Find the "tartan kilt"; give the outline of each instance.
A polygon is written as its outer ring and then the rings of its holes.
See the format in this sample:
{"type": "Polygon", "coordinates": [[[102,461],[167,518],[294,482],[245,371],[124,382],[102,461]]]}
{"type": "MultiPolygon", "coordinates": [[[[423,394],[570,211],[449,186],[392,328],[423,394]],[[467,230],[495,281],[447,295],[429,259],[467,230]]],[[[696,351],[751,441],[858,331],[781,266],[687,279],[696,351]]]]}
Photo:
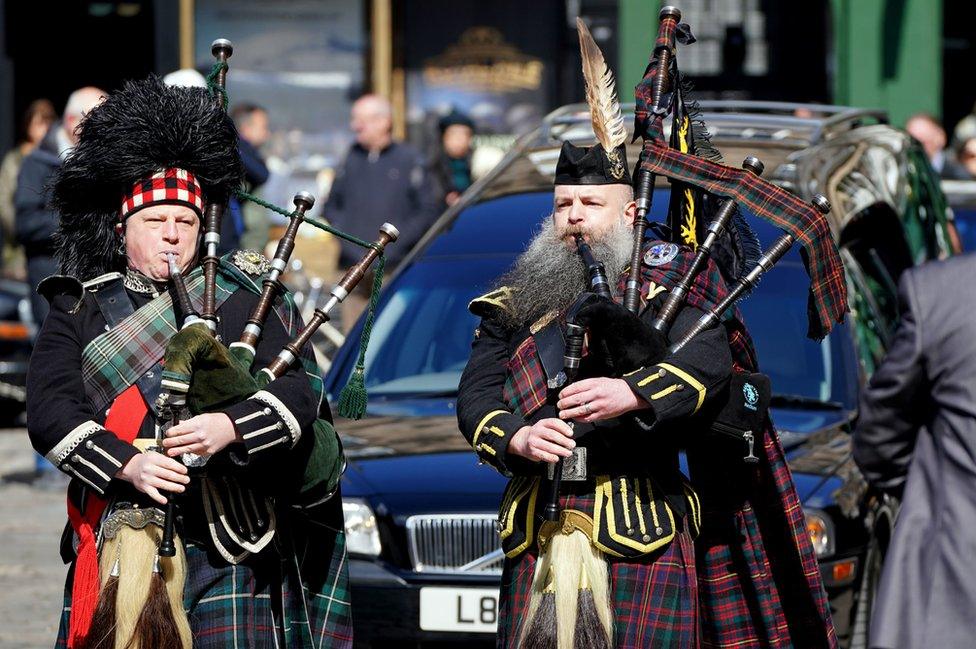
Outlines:
{"type": "Polygon", "coordinates": [[[702,533],[696,540],[697,569],[699,578],[703,647],[786,648],[797,646],[828,649],[838,645],[821,579],[819,565],[809,539],[805,534],[804,516],[778,439],[767,421],[760,464],[750,480],[733,479],[745,486],[743,501],[731,510],[721,507],[711,510],[708,503],[722,500],[722,494],[729,493],[729,479],[707,464],[702,479],[694,480],[700,458],[690,449],[688,457],[690,471],[703,503],[702,533]]]}
{"type": "MultiPolygon", "coordinates": [[[[235,566],[196,544],[186,544],[187,580],[184,590],[184,605],[193,635],[193,649],[224,649],[228,647],[255,649],[278,647],[347,649],[352,647],[352,624],[341,500],[338,494],[321,507],[326,510],[314,522],[296,513],[289,515],[292,534],[277,534],[271,547],[235,566]]],[[[57,649],[67,649],[73,565],[68,574],[61,620],[56,645],[57,649]]]]}
{"type": "MultiPolygon", "coordinates": [[[[679,519],[675,538],[671,543],[640,560],[624,560],[608,557],[614,622],[614,646],[619,649],[642,649],[650,647],[665,649],[695,649],[699,647],[698,586],[694,556],[694,542],[685,519],[679,519]]],[[[498,649],[515,649],[528,606],[537,558],[537,550],[534,543],[531,548],[514,559],[505,559],[501,585],[497,642],[498,649]]],[[[561,501],[563,507],[592,511],[594,496],[590,494],[562,496],[561,501]]]]}

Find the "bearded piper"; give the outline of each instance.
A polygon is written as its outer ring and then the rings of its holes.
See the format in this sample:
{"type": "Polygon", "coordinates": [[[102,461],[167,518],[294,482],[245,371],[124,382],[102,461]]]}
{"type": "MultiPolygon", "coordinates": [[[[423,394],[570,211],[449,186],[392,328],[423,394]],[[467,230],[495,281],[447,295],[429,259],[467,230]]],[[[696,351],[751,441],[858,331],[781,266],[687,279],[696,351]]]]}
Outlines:
{"type": "MultiPolygon", "coordinates": [[[[157,398],[163,388],[163,355],[185,317],[171,296],[170,255],[185,278],[190,300],[198,309],[203,295],[203,272],[198,263],[205,205],[224,203],[243,178],[234,126],[206,89],[165,87],[156,77],[128,84],[85,117],[76,147],[55,181],[54,198],[61,217],[58,241],[62,275],[47,279],[39,289],[53,305],[32,354],[28,380],[29,433],[35,448],[72,477],[68,493],[69,524],[61,555],[70,564],[58,647],[349,647],[352,641],[341,507],[338,493],[318,506],[315,525],[306,525],[304,513],[262,490],[306,445],[322,404],[321,385],[307,349],[303,350],[306,364],[296,364],[248,398],[187,419],[165,431],[162,453],[156,441],[163,429],[157,398]],[[163,505],[175,495],[179,501],[177,553],[172,559],[158,552],[163,505]],[[207,459],[207,480],[192,479],[177,458],[188,452],[207,459]]],[[[216,275],[216,334],[223,340],[238,340],[260,297],[269,262],[256,252],[238,251],[220,260],[216,275]]],[[[257,367],[267,366],[300,329],[300,319],[290,299],[276,301],[254,353],[257,367]]]]}
{"type": "MultiPolygon", "coordinates": [[[[588,327],[590,345],[574,383],[562,387],[564,320],[578,296],[589,288],[587,266],[577,253],[573,237],[581,236],[612,277],[623,276],[630,259],[636,209],[624,144],[625,132],[610,75],[586,29],[580,26],[589,104],[599,144],[586,148],[564,142],[556,168],[553,214],[495,290],[473,301],[470,308],[481,319],[460,384],[457,406],[460,428],[481,460],[511,478],[504,493],[499,518],[505,561],[502,579],[498,647],[698,647],[698,589],[693,542],[700,525],[700,501],[679,470],[678,453],[683,431],[703,425],[699,414],[710,405],[730,379],[731,358],[724,331],[705,332],[678,353],[662,359],[666,341],[616,303],[596,301],[569,316],[588,327]],[[544,520],[548,489],[547,467],[563,459],[557,521],[544,520]],[[639,366],[650,355],[661,361],[639,366]]],[[[702,312],[686,305],[676,317],[675,333],[690,327],[702,312]]],[[[644,255],[645,263],[666,263],[670,259],[644,255]]],[[[644,296],[657,290],[645,282],[644,296]]]]}

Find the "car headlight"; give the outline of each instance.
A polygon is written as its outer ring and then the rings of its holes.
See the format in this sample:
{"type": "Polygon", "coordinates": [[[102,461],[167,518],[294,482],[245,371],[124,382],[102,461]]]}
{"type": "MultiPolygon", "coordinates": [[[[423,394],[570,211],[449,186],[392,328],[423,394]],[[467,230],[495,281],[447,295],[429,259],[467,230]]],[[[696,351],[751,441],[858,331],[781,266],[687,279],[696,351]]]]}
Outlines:
{"type": "Polygon", "coordinates": [[[819,510],[808,509],[804,509],[806,521],[806,530],[818,558],[829,556],[835,552],[835,536],[833,522],[827,514],[819,510]]]}
{"type": "Polygon", "coordinates": [[[380,539],[374,512],[364,500],[358,499],[347,499],[343,498],[342,502],[345,526],[346,548],[349,553],[362,554],[375,556],[380,554],[381,547],[380,539]]]}

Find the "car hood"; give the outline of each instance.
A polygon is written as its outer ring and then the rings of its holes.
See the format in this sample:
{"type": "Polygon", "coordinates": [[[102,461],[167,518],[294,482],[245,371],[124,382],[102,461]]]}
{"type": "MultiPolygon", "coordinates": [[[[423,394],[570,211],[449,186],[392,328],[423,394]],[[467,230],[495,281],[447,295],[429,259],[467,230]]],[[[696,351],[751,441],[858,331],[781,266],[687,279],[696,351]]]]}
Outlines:
{"type": "Polygon", "coordinates": [[[489,466],[479,464],[476,456],[458,430],[456,417],[444,414],[428,416],[400,415],[369,416],[359,421],[339,420],[336,425],[341,435],[348,463],[342,486],[344,497],[362,497],[377,500],[393,512],[421,513],[439,511],[496,511],[507,479],[489,466]]]}
{"type": "MultiPolygon", "coordinates": [[[[377,408],[380,413],[357,421],[337,420],[348,462],[343,484],[343,495],[349,497],[379,497],[396,512],[399,503],[413,510],[429,496],[436,496],[437,509],[453,506],[471,510],[496,507],[506,479],[489,466],[481,465],[458,429],[450,405],[426,409],[437,414],[418,416],[411,407],[377,408]]],[[[832,491],[835,498],[855,503],[864,483],[851,458],[850,437],[846,429],[852,415],[851,411],[774,409],[773,418],[780,435],[801,501],[805,502],[825,486],[826,481],[840,481],[840,489],[832,491]]]]}

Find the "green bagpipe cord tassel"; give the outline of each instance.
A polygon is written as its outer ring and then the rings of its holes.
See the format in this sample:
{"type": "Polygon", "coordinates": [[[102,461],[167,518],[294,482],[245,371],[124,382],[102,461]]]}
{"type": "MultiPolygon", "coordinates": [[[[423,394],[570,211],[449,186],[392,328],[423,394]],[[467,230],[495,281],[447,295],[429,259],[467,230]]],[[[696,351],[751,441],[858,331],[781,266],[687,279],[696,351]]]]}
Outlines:
{"type": "Polygon", "coordinates": [[[381,288],[385,261],[385,256],[381,254],[376,261],[376,266],[367,314],[361,334],[359,354],[356,366],[347,384],[341,391],[338,402],[338,412],[341,417],[357,420],[363,417],[366,412],[368,397],[364,382],[364,373],[365,357],[374,320],[378,297],[381,288]]]}
{"type": "Polygon", "coordinates": [[[338,402],[338,413],[343,417],[357,420],[363,417],[367,409],[368,396],[364,384],[363,369],[357,365],[350,379],[341,391],[338,402]]]}

